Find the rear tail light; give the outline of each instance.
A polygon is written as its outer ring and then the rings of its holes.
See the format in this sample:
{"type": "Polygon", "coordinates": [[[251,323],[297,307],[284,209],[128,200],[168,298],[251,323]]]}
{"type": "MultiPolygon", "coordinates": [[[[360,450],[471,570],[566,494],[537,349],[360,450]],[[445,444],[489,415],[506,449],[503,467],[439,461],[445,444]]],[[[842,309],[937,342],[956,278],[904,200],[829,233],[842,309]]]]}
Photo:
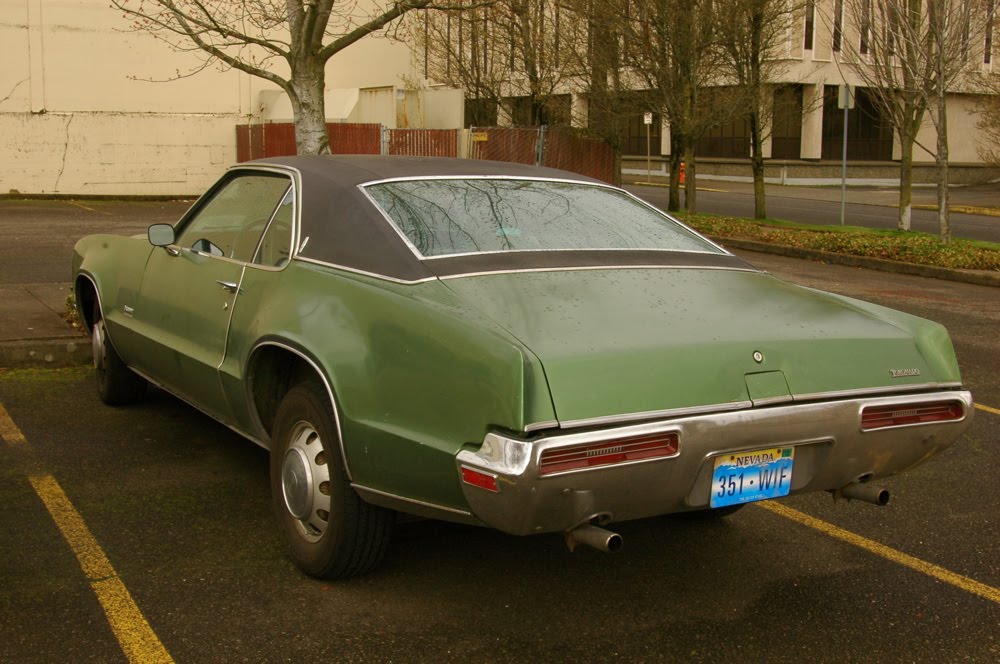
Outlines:
{"type": "Polygon", "coordinates": [[[870,406],[862,409],[861,420],[861,431],[867,431],[885,428],[961,420],[965,414],[964,406],[959,401],[945,401],[928,403],[901,404],[886,406],[870,406]]]}
{"type": "Polygon", "coordinates": [[[667,432],[631,437],[610,441],[567,447],[552,448],[542,451],[539,463],[539,475],[544,476],[562,472],[607,466],[630,462],[673,457],[678,454],[679,438],[677,432],[667,432]]]}

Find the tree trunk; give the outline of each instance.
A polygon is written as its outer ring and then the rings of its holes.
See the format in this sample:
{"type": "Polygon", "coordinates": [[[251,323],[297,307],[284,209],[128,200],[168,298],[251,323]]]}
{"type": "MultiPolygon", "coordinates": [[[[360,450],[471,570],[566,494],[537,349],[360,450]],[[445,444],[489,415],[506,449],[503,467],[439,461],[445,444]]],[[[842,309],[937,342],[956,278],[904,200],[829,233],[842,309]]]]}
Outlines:
{"type": "Polygon", "coordinates": [[[757,112],[751,112],[749,119],[751,137],[751,164],[754,194],[754,218],[759,219],[765,219],[767,215],[766,210],[766,195],[764,177],[764,160],[761,149],[762,136],[760,117],[757,112]]]}
{"type": "Polygon", "coordinates": [[[937,112],[938,116],[937,131],[936,175],[937,179],[938,217],[940,239],[942,243],[947,244],[951,241],[948,181],[949,177],[948,169],[949,165],[946,101],[944,90],[939,88],[937,99],[937,112]]]}
{"type": "Polygon", "coordinates": [[[688,214],[697,214],[696,176],[696,169],[695,150],[693,141],[685,140],[684,158],[685,166],[685,208],[688,214]]]}
{"type": "Polygon", "coordinates": [[[297,154],[330,154],[330,148],[325,116],[325,70],[322,63],[299,62],[291,76],[289,96],[292,105],[295,128],[297,154]]]}
{"type": "Polygon", "coordinates": [[[912,204],[913,164],[913,149],[915,136],[911,135],[901,136],[900,184],[898,208],[898,230],[911,231],[912,204]]]}
{"type": "Polygon", "coordinates": [[[668,195],[668,203],[667,210],[671,212],[676,212],[680,210],[680,196],[679,192],[680,172],[680,166],[683,158],[681,151],[681,143],[676,133],[672,131],[671,134],[669,186],[668,195]]]}

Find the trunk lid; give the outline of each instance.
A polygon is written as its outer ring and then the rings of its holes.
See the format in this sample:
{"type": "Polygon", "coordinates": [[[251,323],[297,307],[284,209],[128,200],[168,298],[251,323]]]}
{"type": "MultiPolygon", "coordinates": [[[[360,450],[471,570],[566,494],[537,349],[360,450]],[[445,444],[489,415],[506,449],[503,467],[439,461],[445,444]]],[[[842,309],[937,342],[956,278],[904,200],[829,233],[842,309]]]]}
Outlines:
{"type": "Polygon", "coordinates": [[[890,310],[785,283],[765,273],[711,269],[639,269],[559,271],[488,275],[447,280],[448,287],[523,343],[541,360],[558,418],[563,423],[684,408],[765,405],[822,393],[885,387],[889,390],[933,381],[958,380],[948,336],[939,325],[890,310]]]}

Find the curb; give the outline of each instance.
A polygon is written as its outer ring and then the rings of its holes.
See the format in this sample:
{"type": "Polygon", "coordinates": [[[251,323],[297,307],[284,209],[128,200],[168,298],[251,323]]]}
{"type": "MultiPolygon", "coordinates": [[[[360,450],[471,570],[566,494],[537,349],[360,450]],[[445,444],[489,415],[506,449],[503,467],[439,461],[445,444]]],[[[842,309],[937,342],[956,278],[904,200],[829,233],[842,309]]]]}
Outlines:
{"type": "Polygon", "coordinates": [[[12,369],[21,368],[57,368],[84,365],[92,362],[92,349],[89,339],[82,336],[78,338],[71,337],[31,340],[24,340],[0,342],[0,367],[12,369]]]}
{"type": "Polygon", "coordinates": [[[796,258],[821,261],[826,263],[865,268],[887,272],[933,278],[986,286],[1000,287],[1000,272],[965,270],[915,264],[876,258],[855,256],[741,239],[709,236],[713,241],[726,247],[780,255],[796,258]]]}

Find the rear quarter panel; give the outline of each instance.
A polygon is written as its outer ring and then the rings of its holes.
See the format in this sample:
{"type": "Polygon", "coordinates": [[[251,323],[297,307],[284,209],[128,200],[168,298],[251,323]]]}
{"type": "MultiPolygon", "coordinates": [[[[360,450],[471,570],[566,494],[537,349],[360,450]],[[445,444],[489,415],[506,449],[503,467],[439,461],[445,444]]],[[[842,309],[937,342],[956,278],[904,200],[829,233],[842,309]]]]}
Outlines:
{"type": "Polygon", "coordinates": [[[462,306],[456,295],[436,281],[413,285],[396,284],[295,261],[279,273],[248,268],[234,314],[223,378],[228,393],[249,408],[244,373],[253,349],[263,341],[276,341],[303,351],[319,365],[333,385],[341,418],[346,459],[354,482],[382,491],[461,509],[465,505],[455,469],[454,455],[466,444],[479,445],[489,429],[520,431],[528,423],[555,419],[547,386],[537,361],[517,342],[462,306]]]}

